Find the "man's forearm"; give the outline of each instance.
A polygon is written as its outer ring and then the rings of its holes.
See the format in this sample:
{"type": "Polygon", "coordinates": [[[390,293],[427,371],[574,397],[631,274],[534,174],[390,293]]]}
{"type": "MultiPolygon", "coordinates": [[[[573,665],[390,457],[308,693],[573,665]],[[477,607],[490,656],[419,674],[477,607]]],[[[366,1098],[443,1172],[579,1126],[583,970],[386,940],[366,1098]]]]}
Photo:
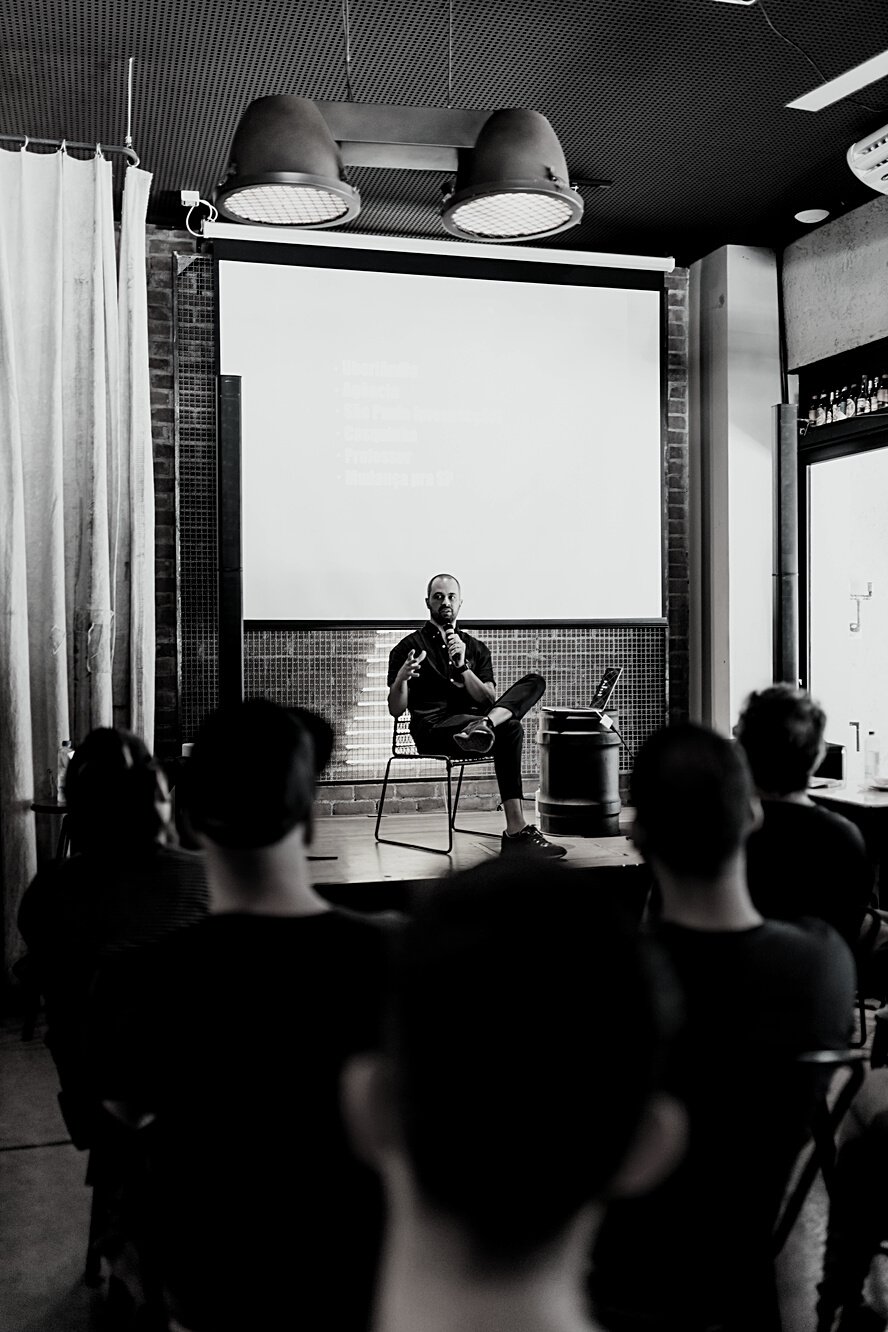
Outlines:
{"type": "Polygon", "coordinates": [[[399,684],[395,683],[389,688],[388,699],[388,709],[391,716],[397,718],[408,708],[408,691],[406,682],[399,684]]]}
{"type": "Polygon", "coordinates": [[[475,702],[487,705],[491,704],[495,701],[496,695],[495,687],[491,684],[483,682],[477,677],[471,669],[467,669],[462,677],[462,681],[469,695],[475,702]]]}

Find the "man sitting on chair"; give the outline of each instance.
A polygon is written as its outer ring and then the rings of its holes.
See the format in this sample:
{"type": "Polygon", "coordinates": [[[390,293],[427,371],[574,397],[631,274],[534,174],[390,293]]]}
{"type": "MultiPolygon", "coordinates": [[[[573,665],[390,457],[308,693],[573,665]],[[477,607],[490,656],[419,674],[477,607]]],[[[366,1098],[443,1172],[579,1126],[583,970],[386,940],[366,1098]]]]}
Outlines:
{"type": "Polygon", "coordinates": [[[506,821],[501,847],[504,853],[526,850],[552,857],[565,856],[565,848],[546,841],[536,826],[525,822],[522,803],[521,755],[523,744],[522,716],[544,695],[545,682],[539,674],[525,674],[498,698],[488,646],[464,631],[457,632],[456,624],[461,604],[461,590],[458,580],[450,574],[437,574],[428,583],[426,602],[431,619],[420,629],[407,636],[390,652],[388,674],[388,705],[390,714],[397,719],[409,706],[411,734],[420,753],[476,756],[491,753],[506,821]]]}

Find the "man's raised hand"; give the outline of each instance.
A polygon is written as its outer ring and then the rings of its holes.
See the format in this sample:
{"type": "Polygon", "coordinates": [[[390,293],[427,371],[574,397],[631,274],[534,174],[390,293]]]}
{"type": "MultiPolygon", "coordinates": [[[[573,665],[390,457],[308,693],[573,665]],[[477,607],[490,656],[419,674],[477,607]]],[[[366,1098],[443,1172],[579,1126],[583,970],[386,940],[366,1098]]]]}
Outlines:
{"type": "Polygon", "coordinates": [[[411,649],[406,659],[399,670],[396,683],[400,684],[407,683],[419,673],[420,665],[427,655],[425,649],[417,656],[414,650],[411,649]]]}
{"type": "Polygon", "coordinates": [[[460,666],[465,662],[466,648],[466,644],[456,632],[452,629],[448,628],[445,632],[446,640],[446,645],[449,656],[454,665],[460,666]]]}

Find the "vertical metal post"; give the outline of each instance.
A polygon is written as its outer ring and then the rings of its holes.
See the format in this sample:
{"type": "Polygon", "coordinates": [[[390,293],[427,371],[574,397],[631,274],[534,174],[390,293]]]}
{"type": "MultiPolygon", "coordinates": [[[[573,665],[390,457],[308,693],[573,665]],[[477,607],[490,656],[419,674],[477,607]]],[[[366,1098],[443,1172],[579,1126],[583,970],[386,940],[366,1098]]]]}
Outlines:
{"type": "Polygon", "coordinates": [[[243,697],[243,607],[241,517],[241,380],[239,376],[221,375],[218,381],[218,464],[217,497],[219,580],[219,696],[222,704],[238,701],[243,697]]]}
{"type": "Polygon", "coordinates": [[[773,407],[774,510],[773,619],[774,631],[773,674],[775,682],[787,682],[797,686],[799,682],[799,556],[798,533],[798,405],[782,403],[773,407]]]}

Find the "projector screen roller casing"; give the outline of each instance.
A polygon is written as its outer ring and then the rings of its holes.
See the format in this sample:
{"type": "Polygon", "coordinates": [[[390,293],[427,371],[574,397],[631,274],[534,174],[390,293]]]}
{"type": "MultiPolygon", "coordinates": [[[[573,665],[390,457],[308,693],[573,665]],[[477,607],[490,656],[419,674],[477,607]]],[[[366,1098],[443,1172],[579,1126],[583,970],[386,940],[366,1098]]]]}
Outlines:
{"type": "MultiPolygon", "coordinates": [[[[219,260],[220,370],[241,378],[243,607],[245,621],[367,623],[422,620],[426,582],[436,572],[452,572],[462,581],[465,619],[483,623],[657,618],[662,615],[662,484],[661,291],[572,282],[577,269],[548,264],[545,282],[522,280],[521,266],[504,263],[497,279],[305,263],[298,252],[286,263],[219,260]]],[[[614,276],[598,269],[598,284],[614,276]]]]}

